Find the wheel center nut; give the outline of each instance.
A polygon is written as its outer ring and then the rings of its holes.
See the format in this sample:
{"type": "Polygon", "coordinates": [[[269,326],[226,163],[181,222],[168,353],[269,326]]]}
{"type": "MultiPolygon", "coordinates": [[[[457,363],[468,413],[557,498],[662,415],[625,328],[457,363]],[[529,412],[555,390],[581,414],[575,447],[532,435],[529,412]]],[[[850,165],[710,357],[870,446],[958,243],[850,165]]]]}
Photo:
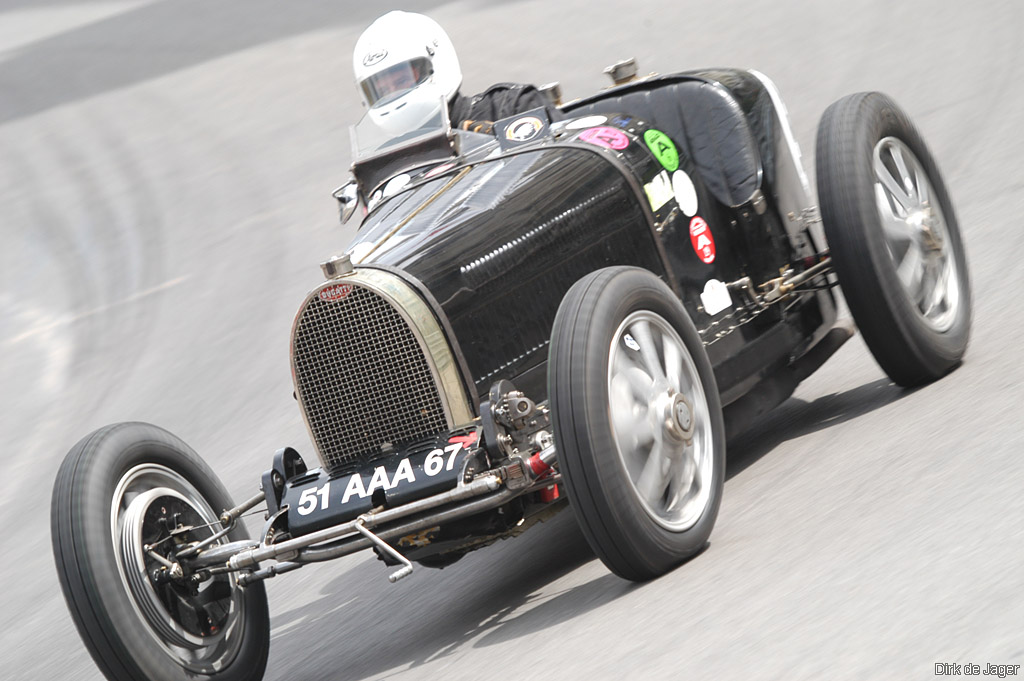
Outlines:
{"type": "Polygon", "coordinates": [[[691,414],[689,408],[685,403],[680,401],[676,403],[675,408],[676,412],[675,412],[677,424],[684,430],[689,430],[692,420],[691,414]]]}
{"type": "Polygon", "coordinates": [[[943,237],[938,229],[940,221],[934,210],[929,206],[925,205],[910,215],[907,222],[916,230],[922,244],[926,250],[935,251],[941,250],[943,246],[943,237]]]}
{"type": "Polygon", "coordinates": [[[684,440],[688,440],[692,438],[694,430],[694,418],[692,406],[686,398],[681,393],[677,393],[672,397],[666,420],[666,424],[668,431],[678,438],[684,440]]]}

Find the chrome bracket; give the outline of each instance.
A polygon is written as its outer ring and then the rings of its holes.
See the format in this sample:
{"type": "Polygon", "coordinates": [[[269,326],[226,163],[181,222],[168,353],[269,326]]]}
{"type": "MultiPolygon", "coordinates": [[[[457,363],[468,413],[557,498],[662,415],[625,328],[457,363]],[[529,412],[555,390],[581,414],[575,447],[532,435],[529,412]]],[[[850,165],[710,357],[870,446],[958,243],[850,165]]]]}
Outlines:
{"type": "Polygon", "coordinates": [[[563,97],[562,87],[558,81],[544,84],[537,89],[544,95],[556,106],[561,106],[563,97]]]}
{"type": "Polygon", "coordinates": [[[758,286],[764,291],[763,299],[765,303],[770,304],[779,300],[792,291],[793,287],[789,280],[793,277],[794,272],[790,269],[784,269],[780,274],[781,276],[772,279],[758,286]]]}
{"type": "Polygon", "coordinates": [[[603,72],[611,78],[615,86],[624,84],[637,79],[638,67],[635,58],[631,58],[633,57],[617,62],[605,68],[603,72]]]}
{"type": "Polygon", "coordinates": [[[798,287],[816,277],[827,274],[831,271],[832,262],[831,257],[827,256],[818,263],[800,273],[796,274],[790,269],[783,270],[780,277],[770,280],[760,286],[766,290],[763,297],[765,302],[771,304],[785,297],[794,291],[798,287]]]}
{"type": "Polygon", "coordinates": [[[413,565],[408,559],[365,527],[364,523],[369,519],[365,514],[358,517],[354,524],[354,528],[369,540],[382,551],[397,561],[404,565],[393,573],[388,576],[389,582],[394,583],[403,578],[409,575],[413,572],[413,565]]]}
{"type": "Polygon", "coordinates": [[[749,276],[745,276],[735,281],[726,283],[728,290],[737,291],[746,299],[747,305],[755,309],[759,309],[767,307],[758,295],[753,283],[749,276]]]}

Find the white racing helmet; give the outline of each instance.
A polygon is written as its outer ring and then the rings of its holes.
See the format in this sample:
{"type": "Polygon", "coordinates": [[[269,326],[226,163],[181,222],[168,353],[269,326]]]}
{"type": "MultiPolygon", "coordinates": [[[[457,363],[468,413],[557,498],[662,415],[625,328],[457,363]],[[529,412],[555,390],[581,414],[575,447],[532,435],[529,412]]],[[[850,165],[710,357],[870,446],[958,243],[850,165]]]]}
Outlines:
{"type": "Polygon", "coordinates": [[[462,73],[452,41],[438,23],[423,15],[400,11],[392,11],[380,17],[367,28],[356,42],[353,57],[354,75],[365,105],[369,107],[369,115],[377,125],[392,135],[399,135],[415,129],[427,121],[436,110],[441,99],[450,102],[462,83],[462,73]]]}

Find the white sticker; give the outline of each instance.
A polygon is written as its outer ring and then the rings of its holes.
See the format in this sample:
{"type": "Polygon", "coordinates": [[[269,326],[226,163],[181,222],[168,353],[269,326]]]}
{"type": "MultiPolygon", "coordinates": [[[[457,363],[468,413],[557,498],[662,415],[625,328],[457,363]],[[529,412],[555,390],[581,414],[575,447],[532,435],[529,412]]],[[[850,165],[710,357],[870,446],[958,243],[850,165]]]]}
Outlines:
{"type": "Polygon", "coordinates": [[[645,191],[653,210],[658,210],[674,197],[672,183],[667,172],[662,171],[649,183],[644,186],[645,191]]]}
{"type": "Polygon", "coordinates": [[[683,170],[676,170],[672,176],[672,186],[675,198],[682,212],[688,217],[692,217],[697,213],[698,205],[698,199],[694,185],[690,177],[683,170]]]}
{"type": "Polygon", "coordinates": [[[639,351],[640,347],[636,340],[627,332],[623,337],[623,341],[627,347],[635,351],[639,351]]]}
{"type": "Polygon", "coordinates": [[[383,197],[386,198],[393,196],[410,183],[411,179],[410,174],[404,173],[393,177],[383,188],[383,197]]]}
{"type": "Polygon", "coordinates": [[[713,316],[733,305],[727,285],[716,279],[711,279],[706,284],[703,291],[700,296],[706,313],[713,316]]]}
{"type": "Polygon", "coordinates": [[[368,200],[367,205],[367,211],[372,212],[377,205],[382,199],[382,191],[379,189],[372,194],[368,200]]]}
{"type": "Polygon", "coordinates": [[[565,125],[565,129],[571,130],[587,128],[604,124],[607,120],[607,117],[600,115],[590,115],[569,122],[565,125]]]}

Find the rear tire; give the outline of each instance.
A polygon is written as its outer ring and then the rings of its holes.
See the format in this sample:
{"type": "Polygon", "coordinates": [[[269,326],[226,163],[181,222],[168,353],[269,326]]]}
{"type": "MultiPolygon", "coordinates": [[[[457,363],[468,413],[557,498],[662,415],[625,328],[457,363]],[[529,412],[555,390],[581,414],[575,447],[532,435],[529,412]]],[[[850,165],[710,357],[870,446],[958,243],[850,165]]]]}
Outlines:
{"type": "Polygon", "coordinates": [[[971,323],[971,294],[965,251],[956,215],[938,168],[921,137],[905,113],[889,97],[879,93],[861,93],[842,98],[826,110],[818,128],[816,169],[822,219],[834,266],[850,311],[875,359],[890,378],[901,386],[915,386],[937,379],[958,365],[966,351],[971,323]]]}
{"type": "Polygon", "coordinates": [[[652,273],[638,268],[614,267],[592,273],[575,284],[564,297],[554,322],[548,368],[549,393],[559,469],[563,473],[565,490],[583,533],[593,550],[611,571],[624,578],[639,581],[655,578],[704,549],[716,520],[724,484],[725,446],[723,420],[715,379],[698,333],[674,293],[652,273]]]}
{"type": "MultiPolygon", "coordinates": [[[[54,487],[51,509],[51,534],[58,575],[71,615],[85,644],[100,670],[111,680],[159,679],[165,681],[205,678],[215,681],[257,681],[263,677],[269,649],[269,616],[263,583],[238,588],[231,575],[219,575],[196,586],[154,581],[160,566],[143,548],[146,544],[173,555],[168,532],[169,522],[195,526],[183,539],[203,539],[213,532],[205,524],[219,528],[218,513],[233,506],[228,494],[207,465],[183,442],[162,429],[144,423],[122,423],[99,429],[76,444],[60,467],[54,487]]],[[[225,540],[246,540],[245,529],[238,525],[225,540]]]]}

